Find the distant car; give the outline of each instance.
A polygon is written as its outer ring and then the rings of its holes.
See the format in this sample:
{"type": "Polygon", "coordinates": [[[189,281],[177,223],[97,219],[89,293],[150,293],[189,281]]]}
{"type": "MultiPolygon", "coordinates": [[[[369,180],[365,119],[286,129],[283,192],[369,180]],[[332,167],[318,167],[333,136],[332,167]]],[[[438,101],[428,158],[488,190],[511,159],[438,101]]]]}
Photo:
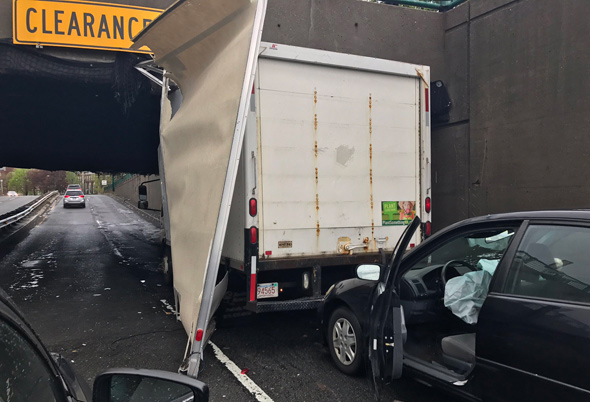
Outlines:
{"type": "Polygon", "coordinates": [[[73,189],[77,189],[81,190],[81,185],[77,184],[71,184],[67,186],[67,190],[73,189]]]}
{"type": "Polygon", "coordinates": [[[20,311],[4,291],[0,288],[0,374],[0,401],[59,401],[98,402],[131,401],[176,402],[183,401],[208,402],[208,388],[204,383],[180,374],[156,370],[121,369],[109,370],[95,378],[93,395],[84,380],[77,375],[67,359],[57,354],[49,353],[24,318],[20,311]]]}
{"type": "Polygon", "coordinates": [[[18,193],[14,191],[8,191],[7,194],[7,196],[12,197],[17,197],[18,195],[18,193]]]}
{"type": "Polygon", "coordinates": [[[74,207],[80,207],[85,208],[85,196],[81,190],[67,190],[64,196],[63,201],[63,208],[74,207]]]}
{"type": "Polygon", "coordinates": [[[339,282],[329,289],[319,310],[324,334],[334,363],[343,373],[354,374],[367,369],[377,382],[399,378],[403,374],[412,376],[422,383],[448,391],[461,399],[491,401],[559,400],[568,401],[590,401],[590,395],[590,286],[590,211],[540,211],[492,215],[469,219],[446,228],[404,254],[419,223],[418,217],[411,223],[387,265],[362,265],[357,268],[357,278],[339,282]]]}

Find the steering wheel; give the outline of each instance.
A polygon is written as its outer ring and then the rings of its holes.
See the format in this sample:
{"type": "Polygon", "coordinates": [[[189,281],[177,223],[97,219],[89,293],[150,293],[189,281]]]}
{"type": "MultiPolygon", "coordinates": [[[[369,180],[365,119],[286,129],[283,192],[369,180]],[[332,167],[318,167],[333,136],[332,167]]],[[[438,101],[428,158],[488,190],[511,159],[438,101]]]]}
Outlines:
{"type": "Polygon", "coordinates": [[[451,260],[446,263],[445,264],[442,268],[441,273],[441,278],[443,286],[443,289],[447,282],[446,276],[446,272],[449,266],[463,266],[468,268],[472,271],[476,271],[480,270],[480,269],[462,260],[454,259],[456,260],[451,260]]]}

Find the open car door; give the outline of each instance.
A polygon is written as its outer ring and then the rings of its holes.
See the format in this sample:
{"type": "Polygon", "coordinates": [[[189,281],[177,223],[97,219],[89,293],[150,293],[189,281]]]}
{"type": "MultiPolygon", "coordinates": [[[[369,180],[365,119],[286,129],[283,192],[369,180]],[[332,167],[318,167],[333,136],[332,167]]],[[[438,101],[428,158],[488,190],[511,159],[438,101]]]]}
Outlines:
{"type": "Polygon", "coordinates": [[[369,357],[373,379],[376,385],[381,382],[400,378],[402,373],[403,357],[403,345],[404,319],[398,292],[397,279],[399,268],[403,255],[420,223],[420,219],[416,217],[406,229],[394,249],[390,263],[380,275],[379,283],[375,288],[372,301],[369,330],[369,357]]]}

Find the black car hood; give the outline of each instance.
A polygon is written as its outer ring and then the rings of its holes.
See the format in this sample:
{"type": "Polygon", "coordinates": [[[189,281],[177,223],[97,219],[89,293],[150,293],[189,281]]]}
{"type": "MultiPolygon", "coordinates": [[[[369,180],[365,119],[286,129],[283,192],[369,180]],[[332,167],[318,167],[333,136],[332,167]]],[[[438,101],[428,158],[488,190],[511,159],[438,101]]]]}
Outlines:
{"type": "Polygon", "coordinates": [[[359,317],[365,317],[370,307],[371,297],[373,290],[377,285],[378,281],[363,280],[356,278],[348,279],[337,283],[334,288],[325,301],[327,303],[334,299],[338,299],[346,303],[353,312],[359,317]]]}

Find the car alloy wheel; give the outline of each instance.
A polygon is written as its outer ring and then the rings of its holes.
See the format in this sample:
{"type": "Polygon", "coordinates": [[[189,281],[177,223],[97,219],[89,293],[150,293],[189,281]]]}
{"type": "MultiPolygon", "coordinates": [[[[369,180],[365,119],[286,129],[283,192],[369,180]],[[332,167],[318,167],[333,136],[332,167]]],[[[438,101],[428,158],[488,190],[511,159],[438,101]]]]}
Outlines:
{"type": "Polygon", "coordinates": [[[361,333],[360,326],[357,319],[351,311],[345,308],[339,308],[334,311],[331,317],[329,326],[328,339],[330,346],[330,350],[333,360],[341,371],[348,374],[359,374],[361,367],[362,354],[361,333]]]}
{"type": "Polygon", "coordinates": [[[340,362],[347,366],[353,363],[356,355],[357,341],[355,332],[350,322],[344,318],[339,318],[334,325],[332,333],[333,344],[334,350],[340,362]]]}

